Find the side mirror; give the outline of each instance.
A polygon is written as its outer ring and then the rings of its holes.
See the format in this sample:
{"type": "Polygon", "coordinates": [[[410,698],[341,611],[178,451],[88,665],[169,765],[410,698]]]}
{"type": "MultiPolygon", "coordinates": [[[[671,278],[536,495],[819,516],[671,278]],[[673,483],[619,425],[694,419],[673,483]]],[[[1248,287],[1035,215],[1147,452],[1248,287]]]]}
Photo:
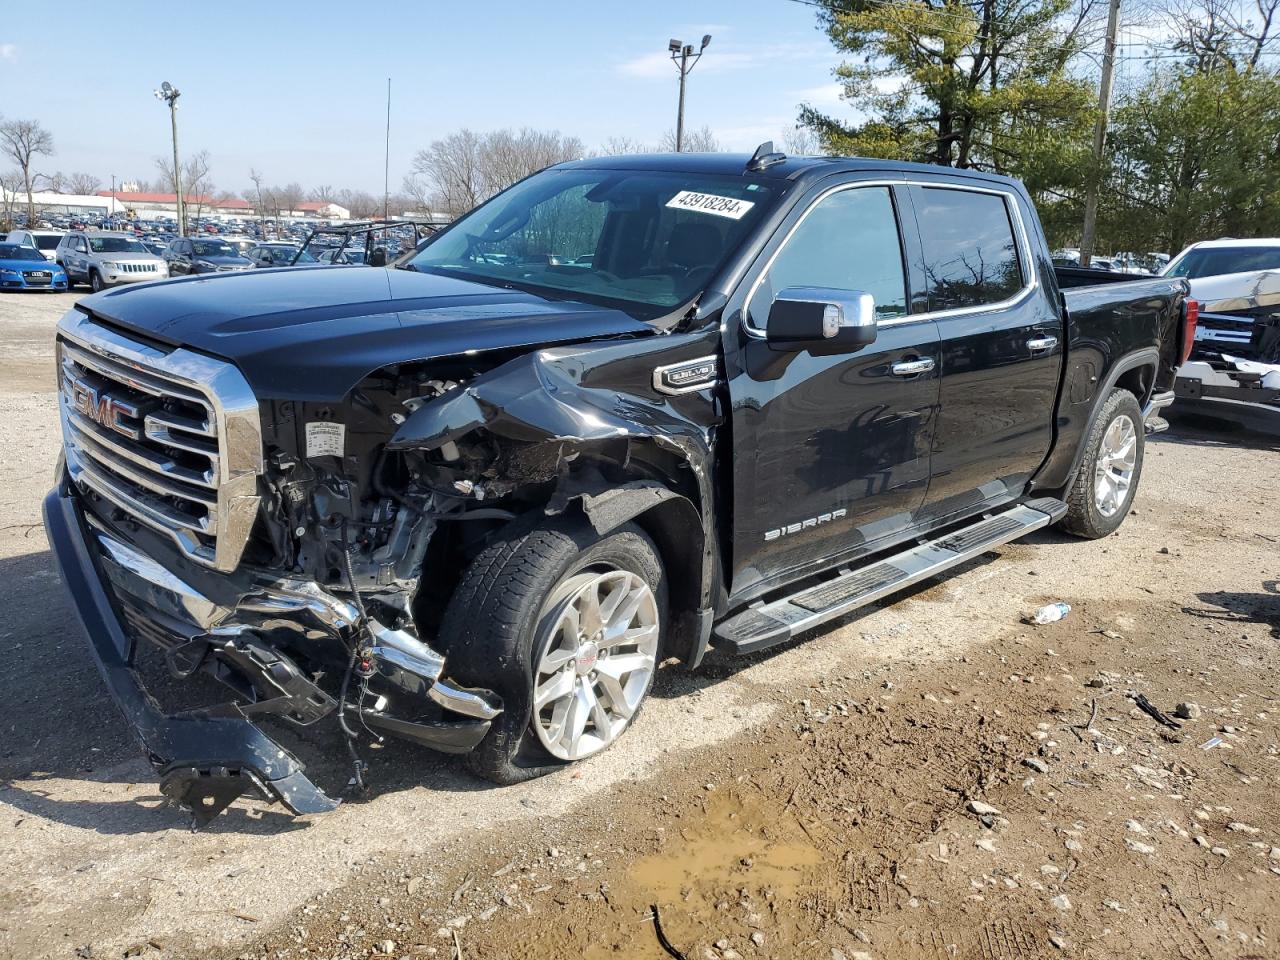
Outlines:
{"type": "Polygon", "coordinates": [[[808,346],[839,348],[864,346],[875,341],[877,334],[874,299],[870,293],[818,287],[787,287],[776,295],[769,312],[766,339],[773,344],[801,347],[808,346]]]}

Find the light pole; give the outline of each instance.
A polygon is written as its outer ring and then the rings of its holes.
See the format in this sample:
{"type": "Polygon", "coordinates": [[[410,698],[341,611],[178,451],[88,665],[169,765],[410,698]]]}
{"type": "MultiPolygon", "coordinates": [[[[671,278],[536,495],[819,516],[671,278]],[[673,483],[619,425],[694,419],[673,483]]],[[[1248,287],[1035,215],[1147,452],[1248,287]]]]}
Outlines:
{"type": "Polygon", "coordinates": [[[685,45],[680,39],[670,39],[668,47],[671,59],[679,71],[679,96],[676,135],[676,152],[682,152],[683,140],[685,92],[686,78],[711,41],[711,35],[707,34],[702,37],[701,46],[695,55],[692,45],[685,45]]]}
{"type": "Polygon", "coordinates": [[[112,192],[111,219],[113,228],[118,224],[116,223],[118,215],[117,211],[118,205],[116,198],[116,175],[112,173],[112,192]]]}
{"type": "Polygon", "coordinates": [[[180,96],[180,91],[166,80],[158,90],[153,91],[156,98],[166,102],[170,108],[173,150],[173,177],[175,189],[176,208],[179,236],[186,236],[186,225],[184,213],[184,206],[181,187],[181,174],[179,162],[178,136],[176,118],[177,101],[180,96]]]}

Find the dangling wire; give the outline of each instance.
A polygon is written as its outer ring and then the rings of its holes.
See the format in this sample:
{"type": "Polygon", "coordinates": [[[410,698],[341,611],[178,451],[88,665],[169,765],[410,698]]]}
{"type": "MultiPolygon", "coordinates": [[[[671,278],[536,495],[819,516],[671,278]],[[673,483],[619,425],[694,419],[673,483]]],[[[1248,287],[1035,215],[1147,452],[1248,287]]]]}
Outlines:
{"type": "MultiPolygon", "coordinates": [[[[368,764],[362,759],[356,746],[358,735],[346,721],[347,696],[352,677],[363,656],[367,656],[367,648],[362,651],[361,636],[369,631],[369,619],[355,580],[351,547],[348,535],[347,521],[343,519],[341,526],[343,568],[359,619],[352,626],[353,639],[348,662],[341,684],[337,717],[339,726],[343,733],[346,746],[353,762],[355,787],[361,792],[368,790],[363,776],[368,764]]],[[[362,694],[357,706],[358,712],[362,712],[364,695],[367,690],[367,676],[362,683],[362,694]]],[[[368,729],[361,715],[361,723],[368,729]]]]}

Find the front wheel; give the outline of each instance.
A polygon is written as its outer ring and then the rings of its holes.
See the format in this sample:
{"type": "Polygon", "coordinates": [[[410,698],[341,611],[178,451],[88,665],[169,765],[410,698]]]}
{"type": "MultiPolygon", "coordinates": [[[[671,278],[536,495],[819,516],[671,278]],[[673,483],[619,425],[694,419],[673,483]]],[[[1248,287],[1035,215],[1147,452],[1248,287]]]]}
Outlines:
{"type": "Polygon", "coordinates": [[[1132,504],[1143,466],[1145,433],[1141,408],[1131,392],[1116,388],[1104,402],[1087,435],[1085,453],[1079,472],[1067,496],[1068,512],[1060,524],[1066,531],[1090,539],[1105,537],[1116,530],[1124,520],[1132,504]]]}
{"type": "Polygon", "coordinates": [[[511,784],[539,776],[604,750],[622,735],[637,715],[657,673],[665,617],[666,587],[661,561],[651,539],[631,523],[600,538],[586,522],[559,519],[499,537],[470,564],[451,600],[441,628],[450,676],[463,684],[493,689],[503,697],[504,708],[484,740],[467,758],[473,772],[498,784],[511,784]]]}
{"type": "Polygon", "coordinates": [[[92,270],[89,275],[91,292],[97,293],[103,290],[105,286],[100,275],[96,270],[92,270]]]}

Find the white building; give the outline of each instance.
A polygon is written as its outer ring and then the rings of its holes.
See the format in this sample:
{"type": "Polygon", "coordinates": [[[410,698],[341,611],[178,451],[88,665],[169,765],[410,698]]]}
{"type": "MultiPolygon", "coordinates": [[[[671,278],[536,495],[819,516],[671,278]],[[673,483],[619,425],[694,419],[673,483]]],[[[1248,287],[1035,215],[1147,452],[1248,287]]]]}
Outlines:
{"type": "MultiPolygon", "coordinates": [[[[125,205],[117,200],[113,201],[112,196],[66,194],[47,191],[36,191],[32,196],[38,215],[42,213],[65,214],[88,216],[106,216],[124,211],[125,205]]],[[[5,191],[0,195],[0,206],[5,211],[11,210],[15,213],[25,212],[27,205],[27,195],[23,190],[13,192],[5,191]]]]}

